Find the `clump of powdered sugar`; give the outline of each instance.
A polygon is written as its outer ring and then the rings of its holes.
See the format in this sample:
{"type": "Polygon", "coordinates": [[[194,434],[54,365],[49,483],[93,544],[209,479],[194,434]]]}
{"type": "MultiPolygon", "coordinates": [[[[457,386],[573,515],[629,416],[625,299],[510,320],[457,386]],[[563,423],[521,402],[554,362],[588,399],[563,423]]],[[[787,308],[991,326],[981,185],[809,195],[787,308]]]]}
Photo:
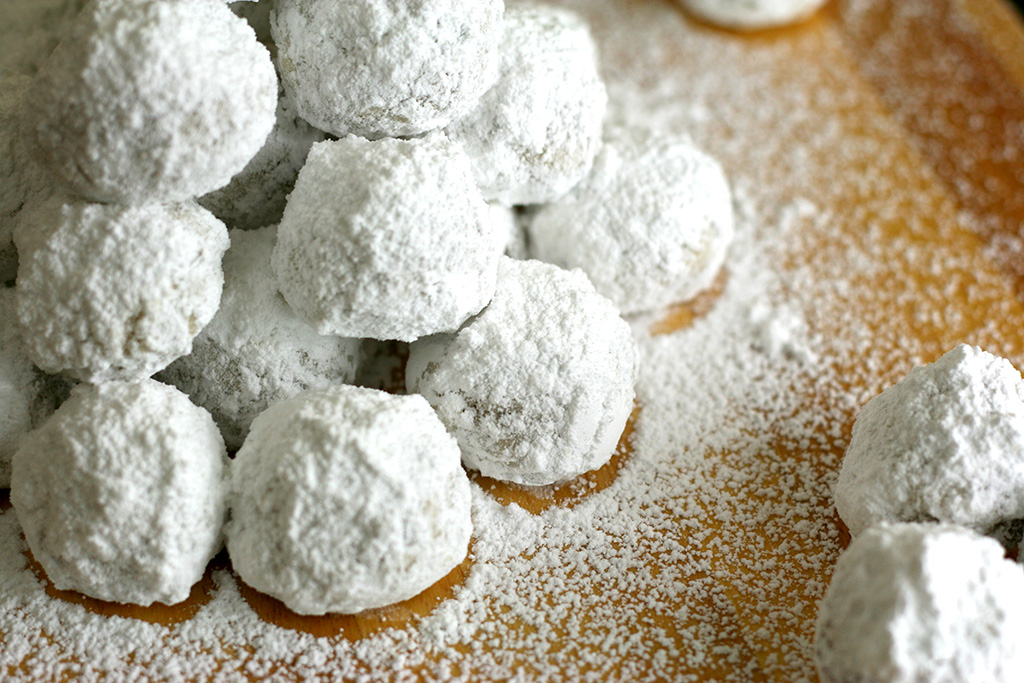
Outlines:
{"type": "Polygon", "coordinates": [[[277,79],[267,50],[256,41],[253,31],[224,4],[202,0],[111,0],[87,3],[37,77],[24,111],[31,147],[41,164],[73,191],[94,200],[136,203],[147,201],[178,201],[202,195],[226,185],[260,149],[274,125],[277,79]]]}
{"type": "Polygon", "coordinates": [[[611,133],[589,176],[564,199],[540,208],[529,225],[531,255],[567,268],[579,267],[586,272],[599,292],[613,301],[623,313],[637,313],[691,298],[714,282],[734,235],[730,186],[719,163],[693,146],[687,138],[628,128],[611,133]]]}
{"type": "Polygon", "coordinates": [[[1024,469],[1020,466],[1024,445],[1024,381],[1009,361],[968,345],[957,346],[931,365],[915,368],[903,379],[867,403],[858,415],[836,487],[836,508],[853,536],[882,521],[941,521],[964,525],[985,533],[998,523],[1024,517],[1024,469]]]}
{"type": "Polygon", "coordinates": [[[472,530],[469,482],[460,465],[458,446],[420,396],[395,396],[367,388],[337,387],[305,392],[273,406],[254,421],[250,435],[232,465],[233,499],[227,544],[235,570],[251,587],[276,597],[300,614],[353,613],[397,602],[413,596],[435,583],[464,559],[472,530]]]}
{"type": "Polygon", "coordinates": [[[611,302],[596,293],[584,274],[533,261],[519,261],[503,257],[499,269],[497,289],[488,307],[453,335],[439,335],[413,344],[407,369],[407,389],[426,397],[451,433],[458,439],[465,464],[487,476],[529,485],[545,485],[566,480],[603,465],[611,457],[632,408],[637,359],[634,340],[611,302]]]}
{"type": "Polygon", "coordinates": [[[291,101],[282,93],[278,102],[275,125],[265,143],[245,167],[234,176],[229,184],[198,199],[198,203],[208,209],[230,228],[255,229],[278,223],[282,217],[288,196],[313,144],[326,138],[324,133],[310,126],[298,116],[291,101]]]}
{"type": "Polygon", "coordinates": [[[3,407],[0,417],[0,488],[7,488],[10,484],[10,465],[19,438],[43,422],[67,396],[70,386],[61,376],[47,375],[36,368],[26,352],[19,327],[15,324],[16,316],[14,291],[10,289],[0,289],[0,348],[0,403],[3,407]]]}
{"type": "Polygon", "coordinates": [[[175,389],[151,380],[134,383],[111,382],[97,386],[81,385],[43,426],[23,439],[14,458],[11,496],[31,550],[57,589],[73,590],[104,600],[148,605],[154,602],[175,603],[185,600],[222,543],[222,528],[227,512],[227,458],[224,444],[210,416],[175,389]]]}
{"type": "Polygon", "coordinates": [[[690,11],[700,18],[713,24],[734,30],[751,31],[778,27],[796,23],[810,16],[825,4],[825,0],[682,0],[682,4],[690,11]]]}
{"type": "Polygon", "coordinates": [[[257,231],[234,231],[230,233],[231,245],[223,259],[224,287],[218,312],[194,341],[191,353],[173,363],[158,376],[160,380],[177,386],[196,403],[210,411],[221,430],[229,449],[236,450],[241,446],[253,419],[270,406],[305,390],[353,382],[359,361],[360,345],[359,340],[320,335],[299,319],[279,294],[270,262],[277,230],[270,226],[257,231]]]}
{"type": "Polygon", "coordinates": [[[496,77],[497,49],[503,5],[502,0],[418,0],[396,3],[385,0],[277,0],[271,16],[272,35],[278,51],[278,63],[284,87],[295,102],[300,115],[316,127],[339,136],[353,134],[371,138],[414,135],[445,126],[470,111],[496,77]]]}
{"type": "Polygon", "coordinates": [[[13,281],[16,275],[18,259],[13,239],[13,230],[26,206],[46,200],[54,193],[54,183],[42,169],[32,162],[25,146],[20,122],[22,106],[31,86],[31,77],[19,74],[0,72],[0,287],[13,281]]]}
{"type": "Polygon", "coordinates": [[[132,206],[94,204],[55,197],[23,214],[15,234],[20,259],[16,290],[18,317],[25,334],[26,349],[35,364],[49,372],[60,372],[88,382],[145,378],[190,352],[192,340],[216,313],[223,282],[221,259],[230,242],[223,224],[194,202],[132,206]]]}
{"type": "Polygon", "coordinates": [[[933,682],[984,681],[1007,683],[1018,680],[1024,663],[1024,614],[1013,607],[1024,601],[1024,573],[1011,561],[1004,559],[1003,548],[995,541],[951,525],[882,524],[860,535],[840,558],[819,612],[816,637],[816,659],[822,683],[853,683],[863,681],[928,681],[933,682]]]}
{"type": "Polygon", "coordinates": [[[299,316],[323,334],[410,342],[421,336],[454,330],[488,303],[493,292],[501,244],[484,202],[472,179],[464,152],[440,133],[419,139],[367,141],[356,136],[315,144],[288,200],[272,261],[282,294],[299,316]]]}
{"type": "Polygon", "coordinates": [[[574,13],[547,5],[519,3],[508,8],[503,23],[498,80],[482,98],[475,110],[446,129],[450,137],[464,146],[472,162],[474,174],[485,198],[511,205],[537,204],[561,197],[586,175],[601,144],[601,132],[607,96],[597,69],[595,47],[585,23],[574,13]]]}

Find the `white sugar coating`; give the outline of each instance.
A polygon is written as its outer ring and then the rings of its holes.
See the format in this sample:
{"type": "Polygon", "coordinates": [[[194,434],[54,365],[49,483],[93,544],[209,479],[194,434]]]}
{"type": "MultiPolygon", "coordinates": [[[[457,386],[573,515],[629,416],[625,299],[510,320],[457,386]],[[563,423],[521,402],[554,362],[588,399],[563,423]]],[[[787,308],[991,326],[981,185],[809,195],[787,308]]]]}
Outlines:
{"type": "Polygon", "coordinates": [[[421,396],[395,396],[371,389],[345,386],[306,392],[274,406],[255,420],[250,436],[233,463],[233,503],[227,543],[235,571],[249,586],[282,600],[289,608],[301,614],[354,613],[408,599],[442,578],[465,558],[472,530],[469,481],[460,465],[458,447],[421,396]]]}
{"type": "Polygon", "coordinates": [[[17,254],[12,234],[19,217],[26,206],[40,202],[53,195],[54,183],[43,170],[31,161],[22,136],[20,122],[21,110],[33,80],[28,76],[0,71],[0,286],[13,281],[17,270],[17,254]]]}
{"type": "Polygon", "coordinates": [[[3,48],[0,52],[0,72],[34,75],[45,62],[87,0],[3,0],[0,4],[0,44],[3,48]]]}
{"type": "Polygon", "coordinates": [[[944,521],[986,532],[999,523],[1024,517],[1024,381],[1009,361],[972,346],[961,344],[932,364],[915,368],[903,379],[866,403],[857,417],[835,491],[836,510],[854,536],[882,521],[944,521]]]}
{"type": "Polygon", "coordinates": [[[795,23],[807,18],[825,4],[826,0],[680,0],[685,7],[700,19],[725,28],[743,31],[753,31],[784,26],[795,23]]]}
{"type": "Polygon", "coordinates": [[[24,213],[14,236],[20,257],[16,290],[18,318],[25,333],[27,352],[40,368],[90,382],[146,378],[190,352],[193,339],[217,312],[223,281],[221,259],[229,244],[226,228],[213,215],[193,202],[136,206],[94,204],[55,197],[24,213]]]}
{"type": "Polygon", "coordinates": [[[597,290],[617,304],[624,314],[645,311],[689,299],[713,283],[735,234],[730,187],[720,164],[682,136],[662,134],[634,128],[615,131],[602,149],[589,176],[561,201],[540,208],[530,224],[530,246],[533,257],[569,268],[579,267],[587,273],[597,290]]]}
{"type": "Polygon", "coordinates": [[[26,107],[30,145],[41,163],[70,189],[93,200],[132,203],[187,200],[225,186],[259,151],[274,125],[277,96],[277,78],[267,50],[258,43],[251,28],[224,4],[205,0],[106,0],[87,4],[39,74],[26,107]]]}
{"type": "Polygon", "coordinates": [[[817,664],[822,683],[858,683],[872,681],[899,683],[959,683],[964,681],[1017,682],[1024,664],[1024,613],[1016,607],[1024,602],[1024,572],[1011,561],[1004,559],[1004,550],[996,541],[955,526],[906,523],[877,526],[858,537],[838,559],[829,589],[820,605],[815,643],[817,664]]]}
{"type": "Polygon", "coordinates": [[[597,294],[583,273],[566,271],[548,264],[502,258],[495,297],[482,313],[468,322],[455,335],[442,335],[413,344],[407,368],[407,390],[424,395],[451,433],[458,439],[465,464],[487,476],[527,485],[545,485],[563,481],[606,464],[613,453],[632,408],[638,359],[636,345],[626,324],[609,301],[597,294]]]}
{"type": "Polygon", "coordinates": [[[370,138],[414,135],[442,127],[470,111],[496,78],[503,0],[346,0],[276,0],[271,16],[272,35],[278,51],[278,64],[286,91],[294,98],[301,116],[317,127],[338,136],[354,134],[370,138]]]}
{"type": "Polygon", "coordinates": [[[211,321],[195,339],[191,353],[173,363],[158,376],[159,380],[177,386],[196,403],[209,411],[220,428],[229,449],[235,450],[241,446],[253,419],[270,406],[306,389],[319,388],[354,381],[360,353],[359,340],[320,335],[298,318],[279,294],[270,263],[277,230],[272,226],[257,231],[230,231],[231,246],[223,258],[224,287],[219,310],[211,321]]]}
{"type": "Polygon", "coordinates": [[[26,354],[19,327],[15,323],[15,297],[13,289],[0,289],[0,385],[0,488],[10,487],[10,466],[19,438],[42,423],[59,405],[67,396],[70,387],[67,381],[58,376],[45,374],[37,369],[26,354]]]}
{"type": "Polygon", "coordinates": [[[486,198],[512,205],[544,203],[564,195],[587,173],[601,144],[602,123],[608,98],[597,68],[595,47],[586,24],[574,12],[545,5],[515,4],[505,12],[498,81],[484,94],[475,110],[446,129],[451,137],[464,145],[472,161],[474,174],[486,198]]]}
{"type": "Polygon", "coordinates": [[[230,228],[255,229],[279,223],[289,194],[313,144],[324,139],[326,135],[300,119],[289,99],[282,95],[278,103],[275,125],[264,145],[243,170],[233,177],[229,184],[198,199],[198,203],[211,211],[230,228]]]}
{"type": "Polygon", "coordinates": [[[473,182],[464,152],[439,133],[421,139],[368,141],[353,136],[314,145],[291,194],[279,230],[272,262],[282,294],[298,315],[323,334],[406,341],[434,333],[452,331],[487,304],[493,292],[501,246],[486,205],[473,182]]]}
{"type": "Polygon", "coordinates": [[[171,604],[185,600],[222,543],[222,529],[227,512],[228,462],[224,444],[209,414],[189,402],[188,398],[172,387],[148,379],[133,383],[112,382],[97,386],[80,385],[45,424],[22,440],[14,460],[11,498],[33,554],[57,589],[77,591],[98,599],[147,605],[156,602],[171,604]]]}

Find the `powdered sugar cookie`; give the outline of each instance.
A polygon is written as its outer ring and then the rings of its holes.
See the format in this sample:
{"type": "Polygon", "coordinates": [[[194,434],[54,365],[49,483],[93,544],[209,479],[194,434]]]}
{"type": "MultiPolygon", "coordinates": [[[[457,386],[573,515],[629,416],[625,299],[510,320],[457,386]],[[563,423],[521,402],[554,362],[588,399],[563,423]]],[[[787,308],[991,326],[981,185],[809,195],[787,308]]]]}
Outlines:
{"type": "Polygon", "coordinates": [[[720,165],[684,138],[635,129],[620,130],[604,145],[589,176],[564,199],[541,208],[530,223],[530,253],[536,258],[568,268],[582,268],[599,292],[612,300],[623,313],[641,312],[688,299],[710,286],[723,263],[734,233],[730,187],[720,165]]]}
{"type": "Polygon", "coordinates": [[[231,231],[231,246],[223,260],[225,284],[218,312],[194,341],[192,353],[172,363],[158,378],[180,388],[196,403],[210,411],[221,430],[228,448],[234,450],[241,446],[252,420],[271,405],[307,389],[320,388],[354,381],[361,346],[358,340],[320,335],[298,318],[279,294],[270,264],[276,233],[273,226],[256,231],[231,231]]]}
{"type": "Polygon", "coordinates": [[[214,216],[194,203],[142,205],[136,207],[69,201],[56,197],[24,214],[14,235],[20,257],[16,290],[18,317],[25,334],[26,349],[33,361],[47,372],[59,372],[89,382],[146,378],[191,351],[192,340],[216,313],[223,283],[221,258],[229,243],[226,229],[214,216]]]}
{"type": "Polygon", "coordinates": [[[272,261],[282,294],[299,316],[323,334],[409,341],[425,335],[454,330],[488,302],[493,292],[501,246],[485,202],[474,184],[464,152],[439,133],[422,139],[368,141],[354,137],[314,145],[286,207],[272,261]]]}
{"type": "Polygon", "coordinates": [[[149,379],[133,383],[112,382],[97,386],[81,385],[43,426],[24,438],[15,454],[11,498],[33,554],[57,589],[75,590],[99,599],[148,605],[153,602],[176,603],[186,599],[220,545],[227,506],[227,459],[224,444],[210,416],[175,389],[149,379]]]}
{"type": "Polygon", "coordinates": [[[988,681],[995,683],[1018,681],[1024,664],[1024,613],[1012,607],[1024,602],[1024,573],[1011,561],[1004,559],[1004,549],[995,541],[954,526],[922,524],[882,524],[857,537],[837,562],[829,589],[820,605],[815,642],[817,666],[823,683],[852,683],[866,681],[927,681],[935,683],[955,683],[963,681],[988,681]]]}
{"type": "Polygon", "coordinates": [[[696,16],[710,23],[726,28],[743,31],[753,31],[784,26],[798,22],[809,17],[825,4],[826,0],[682,0],[683,5],[696,16]]]}
{"type": "Polygon", "coordinates": [[[114,202],[177,201],[199,196],[226,185],[262,147],[274,124],[277,89],[276,75],[267,50],[257,42],[252,30],[224,4],[202,0],[109,0],[88,3],[38,76],[25,112],[31,144],[41,163],[72,190],[93,200],[114,202]]]}
{"type": "Polygon", "coordinates": [[[636,346],[629,328],[609,301],[597,294],[581,271],[569,272],[548,264],[502,258],[497,289],[490,305],[453,335],[440,335],[414,343],[407,367],[407,388],[426,397],[450,432],[458,439],[464,463],[485,475],[526,485],[546,485],[566,480],[605,464],[613,453],[632,408],[637,361],[636,346]]]}
{"type": "Polygon", "coordinates": [[[282,600],[291,610],[304,614],[353,613],[411,598],[444,576],[464,558],[472,531],[469,482],[460,465],[458,448],[422,397],[401,397],[354,386],[307,391],[270,408],[254,421],[248,439],[233,463],[233,508],[227,543],[235,571],[252,587],[282,600]]]}
{"type": "Polygon", "coordinates": [[[500,54],[499,80],[482,98],[474,111],[446,129],[451,138],[463,144],[472,162],[474,174],[485,198],[511,205],[544,203],[562,196],[586,175],[600,146],[602,123],[607,101],[606,91],[597,70],[595,48],[586,24],[571,11],[542,5],[516,4],[505,12],[500,54]]]}
{"type": "Polygon", "coordinates": [[[1019,372],[1006,360],[971,346],[961,344],[930,365],[919,367],[867,403],[857,417],[836,488],[836,508],[852,534],[856,535],[882,521],[943,521],[966,526],[984,532],[1003,521],[1024,517],[1024,383],[1019,372]]]}
{"type": "Polygon", "coordinates": [[[281,75],[286,91],[295,101],[301,116],[318,128],[339,136],[354,134],[370,138],[414,135],[444,126],[471,110],[496,77],[496,56],[503,5],[502,0],[408,0],[398,3],[387,0],[277,0],[271,18],[281,75]]]}

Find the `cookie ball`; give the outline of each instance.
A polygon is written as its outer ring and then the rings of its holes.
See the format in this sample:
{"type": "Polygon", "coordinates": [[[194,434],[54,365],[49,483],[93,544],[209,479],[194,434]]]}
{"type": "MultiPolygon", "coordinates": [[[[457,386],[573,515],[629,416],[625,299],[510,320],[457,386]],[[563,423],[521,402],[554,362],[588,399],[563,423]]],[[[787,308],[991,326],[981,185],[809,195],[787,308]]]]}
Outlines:
{"type": "Polygon", "coordinates": [[[19,438],[42,423],[67,397],[71,385],[63,377],[45,374],[36,368],[26,353],[19,327],[12,322],[16,319],[13,289],[0,289],[0,348],[0,444],[0,488],[10,487],[11,463],[19,438]]]}
{"type": "Polygon", "coordinates": [[[422,139],[368,141],[354,137],[314,144],[286,207],[272,261],[282,294],[298,315],[322,334],[409,342],[425,335],[454,330],[488,303],[494,288],[500,247],[488,209],[473,181],[465,154],[439,133],[422,139]]]}
{"type": "Polygon", "coordinates": [[[221,259],[229,243],[226,229],[213,215],[193,203],[133,206],[92,204],[54,198],[24,214],[14,237],[21,258],[16,289],[18,318],[24,331],[27,353],[40,368],[92,383],[148,377],[191,351],[191,342],[217,311],[223,282],[221,259]]]}
{"type": "Polygon", "coordinates": [[[276,123],[264,145],[252,160],[226,186],[197,199],[198,203],[209,210],[230,228],[254,229],[279,224],[290,192],[313,144],[325,139],[325,133],[311,127],[296,114],[294,105],[283,95],[278,104],[276,123]]]}
{"type": "Polygon", "coordinates": [[[301,116],[318,128],[338,136],[353,134],[369,138],[409,136],[440,128],[469,112],[495,79],[503,0],[346,0],[277,0],[271,16],[272,33],[278,52],[278,62],[285,89],[295,101],[301,116]]]}
{"type": "Polygon", "coordinates": [[[1019,680],[1024,664],[1024,614],[1016,607],[1024,602],[1024,572],[1011,561],[1004,559],[1004,550],[996,541],[957,527],[945,525],[908,524],[882,524],[857,537],[837,563],[828,591],[820,605],[815,639],[816,661],[822,683],[858,683],[866,681],[953,683],[972,680],[1005,683],[1019,680]]]}
{"type": "Polygon", "coordinates": [[[0,286],[12,285],[17,273],[18,258],[13,239],[13,231],[21,215],[27,207],[44,201],[54,195],[54,183],[45,172],[32,161],[25,146],[20,122],[21,110],[33,82],[29,76],[0,72],[0,286]]]}
{"type": "Polygon", "coordinates": [[[740,31],[754,31],[785,26],[797,23],[809,17],[825,4],[826,0],[681,0],[684,6],[697,17],[711,24],[724,28],[740,31]]]}
{"type": "Polygon", "coordinates": [[[561,201],[539,209],[530,226],[531,256],[567,268],[579,268],[588,274],[598,292],[612,300],[625,314],[651,310],[691,298],[712,284],[725,259],[734,232],[730,186],[720,165],[684,138],[638,130],[620,131],[604,145],[589,176],[561,201]]]}
{"type": "Polygon", "coordinates": [[[202,0],[107,0],[88,3],[38,76],[25,110],[31,146],[41,163],[69,189],[95,201],[130,203],[180,201],[205,194],[226,185],[259,151],[274,125],[278,83],[268,51],[258,43],[251,28],[224,4],[202,0]]]}
{"type": "Polygon", "coordinates": [[[247,584],[284,602],[290,609],[301,614],[354,613],[411,598],[443,577],[465,558],[472,530],[469,481],[460,465],[458,448],[422,397],[401,397],[355,386],[308,391],[274,406],[254,420],[249,437],[233,463],[233,505],[227,545],[235,570],[247,584]]]}
{"type": "Polygon", "coordinates": [[[545,203],[564,195],[586,175],[601,144],[602,124],[607,102],[606,91],[597,69],[595,48],[586,23],[571,11],[548,6],[524,4],[511,6],[505,13],[498,82],[481,98],[476,110],[446,129],[451,138],[463,144],[472,161],[474,174],[485,198],[511,205],[545,203]]]}
{"type": "Polygon", "coordinates": [[[545,485],[560,482],[604,465],[611,458],[632,408],[638,359],[636,346],[630,330],[611,302],[598,294],[581,271],[569,272],[548,264],[502,258],[497,289],[490,305],[453,335],[440,335],[412,344],[406,375],[408,390],[425,396],[450,432],[458,439],[465,464],[484,475],[525,485],[545,485]]]}
{"type": "Polygon", "coordinates": [[[231,245],[223,260],[224,286],[220,307],[211,321],[195,339],[191,354],[179,359],[158,375],[158,379],[178,387],[196,403],[209,411],[220,428],[229,450],[240,448],[253,419],[271,405],[308,389],[326,387],[354,381],[360,353],[360,340],[321,335],[298,319],[279,293],[270,263],[277,231],[273,226],[256,231],[234,231],[230,233],[231,245]]]}
{"type": "Polygon", "coordinates": [[[835,494],[837,510],[853,536],[882,521],[944,521],[986,532],[999,523],[1024,517],[1024,383],[1019,372],[1007,361],[973,346],[959,345],[932,364],[915,368],[903,379],[868,402],[858,414],[840,472],[835,494]]]}
{"type": "Polygon", "coordinates": [[[154,602],[172,604],[185,600],[222,543],[222,529],[227,509],[227,459],[223,441],[210,416],[175,389],[151,380],[129,383],[113,382],[97,386],[78,385],[70,397],[44,425],[24,438],[14,458],[11,498],[33,555],[57,589],[77,591],[102,600],[148,605],[154,602]]]}

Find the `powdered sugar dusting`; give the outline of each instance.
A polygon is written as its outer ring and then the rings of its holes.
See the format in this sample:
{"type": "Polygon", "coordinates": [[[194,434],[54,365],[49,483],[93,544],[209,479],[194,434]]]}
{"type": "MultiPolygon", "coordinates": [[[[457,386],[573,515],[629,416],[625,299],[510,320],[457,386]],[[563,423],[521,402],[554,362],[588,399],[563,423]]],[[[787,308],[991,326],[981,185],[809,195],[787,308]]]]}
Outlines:
{"type": "Polygon", "coordinates": [[[677,307],[669,315],[692,324],[667,335],[655,315],[632,321],[642,358],[637,397],[641,406],[630,457],[610,486],[568,508],[554,506],[535,516],[516,505],[502,505],[474,484],[472,561],[460,588],[421,620],[359,638],[323,637],[269,624],[258,617],[227,570],[215,569],[210,601],[191,619],[170,627],[118,617],[99,617],[80,606],[51,599],[27,565],[13,511],[0,514],[0,663],[15,680],[68,674],[116,679],[204,678],[224,680],[318,676],[328,680],[415,680],[422,676],[455,680],[815,680],[812,641],[816,609],[843,540],[831,506],[831,492],[857,407],[916,363],[935,358],[961,340],[975,343],[1020,365],[1022,342],[1012,323],[1023,315],[1003,274],[981,255],[981,243],[961,225],[959,212],[863,80],[828,15],[792,31],[753,40],[693,26],[669,0],[561,1],[591,21],[609,91],[610,125],[640,125],[688,135],[725,165],[735,192],[737,239],[725,266],[729,274],[720,297],[707,311],[677,307]]]}

